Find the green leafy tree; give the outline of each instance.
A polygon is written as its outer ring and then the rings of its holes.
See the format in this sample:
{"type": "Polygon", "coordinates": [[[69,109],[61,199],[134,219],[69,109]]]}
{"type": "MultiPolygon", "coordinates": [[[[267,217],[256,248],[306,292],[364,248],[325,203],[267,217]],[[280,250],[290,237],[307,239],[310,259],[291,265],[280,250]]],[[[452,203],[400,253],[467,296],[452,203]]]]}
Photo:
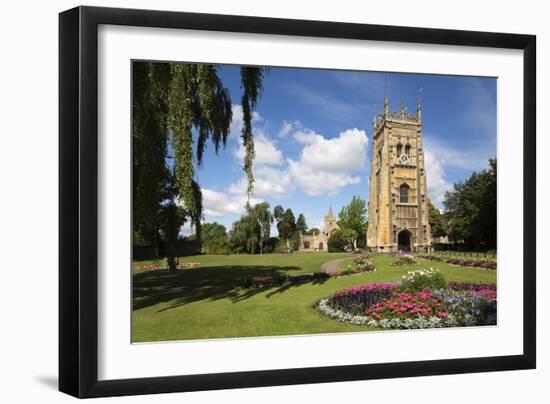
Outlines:
{"type": "Polygon", "coordinates": [[[307,228],[308,228],[305,217],[303,214],[299,214],[299,215],[296,221],[296,231],[300,234],[306,234],[307,232],[307,228]]]}
{"type": "Polygon", "coordinates": [[[185,213],[183,208],[170,200],[161,208],[160,217],[160,231],[166,243],[166,253],[168,261],[169,270],[174,272],[177,268],[176,256],[177,250],[177,244],[179,236],[180,227],[185,223],[185,213]]]}
{"type": "Polygon", "coordinates": [[[268,241],[270,237],[271,225],[274,220],[273,216],[269,210],[270,205],[266,201],[261,203],[257,204],[251,209],[251,214],[257,222],[259,226],[260,230],[260,254],[263,254],[264,246],[268,241]]]}
{"type": "Polygon", "coordinates": [[[347,249],[348,248],[355,248],[357,239],[358,237],[358,233],[353,229],[348,227],[344,227],[344,228],[340,230],[342,238],[345,240],[347,249]]]}
{"type": "Polygon", "coordinates": [[[250,213],[250,206],[247,206],[247,213],[240,218],[240,219],[233,223],[231,231],[230,230],[229,244],[232,251],[238,253],[245,253],[254,254],[258,251],[261,237],[261,231],[260,226],[255,218],[250,213]]]}
{"type": "Polygon", "coordinates": [[[296,231],[296,223],[294,215],[290,208],[287,208],[280,220],[278,221],[277,226],[280,238],[286,241],[287,248],[289,251],[291,250],[290,241],[296,231]]]}
{"type": "Polygon", "coordinates": [[[276,249],[279,243],[279,238],[277,237],[270,237],[267,242],[264,246],[264,252],[269,253],[273,253],[276,249]]]}
{"type": "Polygon", "coordinates": [[[310,235],[315,236],[320,234],[320,229],[318,228],[313,228],[309,229],[306,233],[308,235],[310,235]]]}
{"type": "Polygon", "coordinates": [[[290,239],[289,243],[292,251],[298,251],[300,247],[300,233],[297,231],[295,231],[295,232],[290,239]]]}
{"type": "Polygon", "coordinates": [[[244,164],[243,169],[247,175],[248,183],[247,191],[249,196],[252,194],[254,181],[253,170],[253,161],[255,156],[253,135],[252,128],[252,114],[256,107],[257,101],[262,90],[262,82],[265,69],[254,67],[241,67],[241,81],[243,92],[241,102],[243,113],[243,127],[241,136],[245,150],[244,164]]]}
{"type": "Polygon", "coordinates": [[[497,212],[497,184],[496,180],[497,170],[497,160],[492,158],[489,162],[489,169],[473,173],[465,182],[454,184],[452,191],[446,193],[444,203],[449,218],[448,225],[448,234],[453,241],[463,240],[466,246],[473,249],[491,249],[496,248],[497,212]]]}
{"type": "Polygon", "coordinates": [[[442,237],[447,235],[440,211],[435,207],[430,200],[429,211],[429,222],[431,229],[431,233],[433,237],[442,237]]]}
{"type": "Polygon", "coordinates": [[[222,254],[227,252],[228,246],[228,238],[227,231],[225,226],[216,222],[211,223],[204,223],[202,226],[202,249],[205,253],[210,254],[222,254]]]}
{"type": "Polygon", "coordinates": [[[281,220],[284,215],[284,208],[280,205],[276,205],[273,211],[273,213],[274,219],[278,222],[281,220]]]}
{"type": "Polygon", "coordinates": [[[345,234],[349,235],[356,234],[351,241],[352,247],[357,248],[357,238],[362,234],[366,234],[367,228],[367,205],[366,201],[358,196],[353,196],[353,197],[349,204],[343,207],[338,214],[339,219],[338,224],[341,230],[353,230],[353,234],[351,231],[345,234]]]}
{"type": "Polygon", "coordinates": [[[133,63],[132,68],[132,83],[133,89],[132,112],[132,144],[133,166],[132,172],[133,196],[133,229],[134,244],[149,245],[153,246],[158,257],[159,230],[161,219],[161,204],[166,197],[164,193],[164,188],[169,172],[165,163],[165,159],[167,148],[167,103],[166,90],[169,80],[169,66],[165,64],[143,63],[133,63]]]}
{"type": "Polygon", "coordinates": [[[347,242],[341,230],[336,230],[334,231],[333,231],[328,240],[328,251],[331,252],[344,252],[347,245],[347,242]]]}

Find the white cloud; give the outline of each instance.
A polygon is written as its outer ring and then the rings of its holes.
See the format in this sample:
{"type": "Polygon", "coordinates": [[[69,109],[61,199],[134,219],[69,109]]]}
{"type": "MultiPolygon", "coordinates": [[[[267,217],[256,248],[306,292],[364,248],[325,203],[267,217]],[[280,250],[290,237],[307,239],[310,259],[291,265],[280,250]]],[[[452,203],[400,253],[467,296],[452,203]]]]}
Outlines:
{"type": "Polygon", "coordinates": [[[286,138],[291,132],[302,128],[303,127],[300,121],[288,122],[285,119],[282,126],[277,135],[278,138],[286,138]]]}
{"type": "Polygon", "coordinates": [[[446,192],[452,189],[452,184],[445,179],[445,172],[443,166],[439,157],[436,158],[432,151],[425,149],[424,156],[425,154],[425,164],[427,176],[428,193],[432,201],[436,206],[441,207],[444,199],[445,192],[446,192]]]}
{"type": "MultiPolygon", "coordinates": [[[[238,138],[240,137],[243,127],[243,113],[241,105],[233,104],[232,107],[232,121],[230,127],[230,136],[238,138]]],[[[252,116],[252,123],[261,122],[263,119],[257,111],[253,111],[252,116]]]]}
{"type": "Polygon", "coordinates": [[[193,225],[192,227],[189,221],[187,222],[185,222],[183,226],[180,227],[179,235],[183,237],[184,237],[195,234],[195,231],[193,225]]]}
{"type": "MultiPolygon", "coordinates": [[[[255,156],[254,165],[281,165],[283,162],[283,154],[261,129],[254,129],[254,144],[255,156]]],[[[245,155],[245,149],[242,144],[234,149],[234,155],[242,165],[245,155]]]]}
{"type": "Polygon", "coordinates": [[[345,186],[359,183],[362,178],[351,174],[355,171],[364,169],[367,156],[368,137],[364,131],[354,128],[340,133],[338,138],[327,139],[317,133],[307,130],[296,132],[293,137],[300,143],[305,144],[298,161],[288,159],[288,169],[297,185],[301,187],[304,192],[310,195],[317,196],[325,193],[336,194],[345,186]]]}
{"type": "MultiPolygon", "coordinates": [[[[210,216],[220,217],[228,215],[239,215],[244,214],[247,200],[246,192],[243,194],[229,194],[205,188],[202,189],[203,205],[205,215],[210,216]]],[[[261,200],[252,198],[250,202],[251,206],[262,201],[261,200]]]]}
{"type": "Polygon", "coordinates": [[[451,167],[474,171],[484,169],[488,167],[488,162],[489,158],[495,155],[496,151],[493,147],[489,146],[482,148],[470,148],[467,150],[460,150],[452,148],[444,144],[435,137],[429,134],[424,134],[424,146],[435,156],[447,167],[451,167]]]}
{"type": "Polygon", "coordinates": [[[300,163],[310,168],[327,172],[331,172],[340,173],[344,171],[359,170],[364,169],[367,155],[368,138],[365,131],[354,128],[340,133],[338,138],[327,139],[320,135],[310,131],[305,132],[301,131],[295,134],[295,138],[298,142],[306,144],[301,154],[300,163]]]}
{"type": "MultiPolygon", "coordinates": [[[[253,196],[262,199],[283,199],[293,187],[293,182],[290,173],[286,170],[276,168],[268,166],[255,166],[253,170],[255,179],[254,184],[253,196]]],[[[239,181],[230,185],[229,190],[230,193],[236,195],[246,195],[247,187],[247,179],[244,175],[239,181]]]]}

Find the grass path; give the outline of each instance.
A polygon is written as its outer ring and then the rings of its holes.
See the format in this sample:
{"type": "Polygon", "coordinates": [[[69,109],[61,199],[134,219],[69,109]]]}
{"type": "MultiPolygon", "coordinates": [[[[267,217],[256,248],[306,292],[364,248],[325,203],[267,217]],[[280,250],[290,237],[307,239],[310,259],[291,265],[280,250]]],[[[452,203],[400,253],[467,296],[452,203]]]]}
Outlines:
{"type": "Polygon", "coordinates": [[[134,342],[216,338],[287,335],[363,331],[370,331],[368,327],[341,323],[321,315],[313,308],[317,302],[341,289],[368,283],[398,281],[408,270],[422,268],[439,268],[448,281],[496,283],[496,272],[487,270],[454,266],[444,263],[419,260],[416,265],[396,267],[389,265],[396,259],[388,256],[375,256],[373,260],[378,271],[321,280],[307,284],[259,289],[243,289],[239,287],[239,279],[252,276],[271,276],[278,273],[301,273],[319,271],[324,262],[338,260],[339,268],[346,265],[355,257],[345,254],[307,253],[300,254],[252,256],[246,255],[185,257],[179,261],[193,261],[203,263],[201,267],[174,272],[133,270],[133,293],[132,338],[134,342]]]}

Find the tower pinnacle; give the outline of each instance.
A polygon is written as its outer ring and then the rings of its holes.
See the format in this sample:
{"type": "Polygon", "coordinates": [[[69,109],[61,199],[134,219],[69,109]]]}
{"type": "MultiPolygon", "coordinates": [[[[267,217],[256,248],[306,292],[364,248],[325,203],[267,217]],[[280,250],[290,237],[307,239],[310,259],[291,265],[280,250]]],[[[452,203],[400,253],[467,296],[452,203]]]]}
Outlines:
{"type": "Polygon", "coordinates": [[[389,113],[389,106],[388,97],[388,93],[387,89],[388,85],[387,77],[386,76],[385,83],[385,92],[384,111],[384,116],[387,117],[389,113]]]}
{"type": "Polygon", "coordinates": [[[417,106],[417,118],[419,123],[421,123],[421,103],[420,94],[418,95],[417,106]]]}

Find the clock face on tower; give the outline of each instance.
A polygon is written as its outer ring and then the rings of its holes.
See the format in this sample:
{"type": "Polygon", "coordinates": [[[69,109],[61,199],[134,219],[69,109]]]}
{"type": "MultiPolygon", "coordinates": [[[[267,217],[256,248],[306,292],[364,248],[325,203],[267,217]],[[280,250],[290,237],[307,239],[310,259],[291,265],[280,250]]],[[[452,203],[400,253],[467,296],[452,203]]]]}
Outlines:
{"type": "Polygon", "coordinates": [[[403,164],[408,164],[409,162],[409,156],[405,154],[402,154],[399,158],[400,163],[403,164]]]}

